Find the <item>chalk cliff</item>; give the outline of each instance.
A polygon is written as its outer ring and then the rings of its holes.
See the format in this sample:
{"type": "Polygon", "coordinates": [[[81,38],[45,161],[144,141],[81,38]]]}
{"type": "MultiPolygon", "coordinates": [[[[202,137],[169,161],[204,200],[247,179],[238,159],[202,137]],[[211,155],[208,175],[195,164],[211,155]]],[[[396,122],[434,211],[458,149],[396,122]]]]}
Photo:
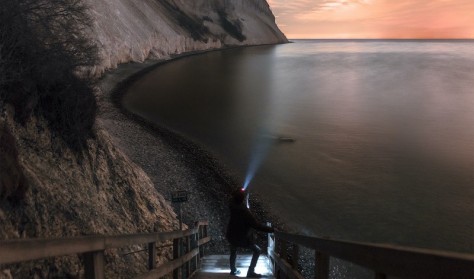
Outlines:
{"type": "MultiPolygon", "coordinates": [[[[73,236],[92,234],[114,234],[174,230],[176,226],[176,216],[171,207],[157,191],[148,176],[116,147],[107,132],[98,123],[94,129],[94,136],[87,140],[86,148],[80,152],[70,150],[60,137],[50,131],[45,119],[33,116],[21,125],[15,119],[15,110],[0,99],[0,240],[23,238],[43,238],[73,236]]],[[[91,70],[98,76],[122,63],[152,59],[167,59],[177,54],[233,46],[282,43],[288,41],[276,25],[274,16],[265,0],[83,0],[88,3],[93,21],[92,30],[88,37],[99,46],[100,62],[91,70]]],[[[72,278],[81,277],[83,273],[80,257],[72,256],[3,267],[0,271],[0,278],[72,278]]],[[[126,250],[109,251],[106,255],[108,278],[127,278],[145,270],[145,254],[122,255],[141,248],[129,246],[126,250]]],[[[169,251],[164,249],[157,260],[165,261],[169,251]]],[[[103,95],[97,87],[98,97],[103,95]]]]}
{"type": "Polygon", "coordinates": [[[142,61],[148,58],[163,59],[175,54],[192,51],[220,48],[226,46],[285,43],[287,39],[275,24],[275,19],[266,0],[144,0],[140,1],[124,0],[104,0],[98,1],[88,0],[91,7],[91,11],[94,21],[94,33],[92,37],[100,47],[101,64],[96,67],[95,72],[100,73],[121,63],[132,61],[142,61]]]}

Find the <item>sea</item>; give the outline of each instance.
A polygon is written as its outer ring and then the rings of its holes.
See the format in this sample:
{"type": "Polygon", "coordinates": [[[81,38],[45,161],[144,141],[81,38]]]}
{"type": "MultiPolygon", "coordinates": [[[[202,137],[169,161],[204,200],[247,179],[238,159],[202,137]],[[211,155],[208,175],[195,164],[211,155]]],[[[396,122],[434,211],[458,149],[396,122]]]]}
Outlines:
{"type": "Polygon", "coordinates": [[[474,254],[474,40],[295,40],[288,44],[237,48],[203,53],[165,63],[142,77],[129,88],[122,101],[126,109],[148,120],[175,131],[203,146],[237,174],[243,186],[247,180],[250,193],[257,193],[271,209],[296,233],[354,241],[382,243],[474,254]]]}

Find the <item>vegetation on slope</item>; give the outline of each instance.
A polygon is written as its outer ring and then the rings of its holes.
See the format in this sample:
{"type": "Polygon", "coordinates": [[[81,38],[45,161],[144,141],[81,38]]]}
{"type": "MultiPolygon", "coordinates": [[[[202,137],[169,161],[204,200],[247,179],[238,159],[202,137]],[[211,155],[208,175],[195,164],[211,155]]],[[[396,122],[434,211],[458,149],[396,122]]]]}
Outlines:
{"type": "Polygon", "coordinates": [[[97,61],[96,47],[86,37],[86,31],[90,22],[86,7],[78,0],[0,0],[0,110],[3,102],[14,106],[16,121],[24,124],[31,115],[35,114],[46,119],[55,135],[64,139],[68,146],[76,150],[82,149],[87,138],[91,136],[96,113],[96,102],[90,83],[90,78],[83,69],[88,66],[94,65],[97,61]]]}
{"type": "MultiPolygon", "coordinates": [[[[82,0],[0,0],[0,240],[36,238],[59,238],[95,234],[127,234],[140,232],[171,231],[174,227],[176,218],[172,209],[154,187],[147,175],[116,148],[113,141],[101,127],[93,128],[97,107],[90,77],[85,70],[97,63],[96,48],[87,36],[90,20],[82,0]]],[[[0,266],[0,277],[15,278],[84,278],[84,260],[82,256],[72,255],[0,266]]],[[[147,271],[145,253],[134,253],[139,247],[131,246],[120,249],[111,249],[105,254],[106,278],[132,278],[147,271]]],[[[158,262],[163,262],[169,254],[168,248],[159,251],[158,262]]]]}

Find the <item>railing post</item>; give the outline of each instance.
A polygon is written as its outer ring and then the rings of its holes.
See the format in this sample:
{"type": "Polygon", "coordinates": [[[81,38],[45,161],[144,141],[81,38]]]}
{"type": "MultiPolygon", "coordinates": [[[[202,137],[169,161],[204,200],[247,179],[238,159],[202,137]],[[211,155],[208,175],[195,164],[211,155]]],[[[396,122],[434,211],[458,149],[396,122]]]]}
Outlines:
{"type": "Polygon", "coordinates": [[[292,258],[291,265],[294,270],[298,270],[299,251],[299,246],[297,244],[293,244],[292,258]]]}
{"type": "MultiPolygon", "coordinates": [[[[283,240],[279,238],[275,237],[275,248],[274,250],[276,253],[280,258],[280,259],[284,259],[282,254],[284,249],[284,240],[283,240]]],[[[284,273],[282,272],[280,266],[277,265],[276,272],[276,276],[274,276],[278,279],[285,277],[281,275],[284,273]]]]}
{"type": "MultiPolygon", "coordinates": [[[[180,256],[180,239],[178,238],[173,240],[173,260],[175,260],[179,258],[180,256]]],[[[175,268],[177,269],[173,270],[173,279],[179,279],[180,272],[180,268],[175,268]]]]}
{"type": "MultiPolygon", "coordinates": [[[[197,256],[193,256],[193,257],[190,261],[190,274],[192,274],[197,268],[197,256]]],[[[195,235],[196,234],[192,234],[191,236],[190,234],[190,251],[195,249],[196,248],[195,235]]]]}
{"type": "MultiPolygon", "coordinates": [[[[201,239],[207,237],[208,232],[207,229],[208,225],[202,225],[200,230],[200,234],[199,239],[201,239]]],[[[200,246],[199,249],[200,258],[204,257],[204,247],[200,246]]]]}
{"type": "MultiPolygon", "coordinates": [[[[195,269],[196,271],[199,267],[200,261],[200,255],[198,252],[197,255],[195,257],[195,269]]],[[[194,234],[194,242],[193,249],[199,249],[198,244],[198,234],[194,234]]]]}
{"type": "MultiPolygon", "coordinates": [[[[199,226],[198,233],[198,241],[203,238],[203,226],[199,226]]],[[[203,251],[201,246],[199,246],[199,258],[202,258],[203,256],[203,251]]]]}
{"type": "Polygon", "coordinates": [[[104,279],[104,251],[94,251],[96,252],[92,252],[84,253],[84,264],[85,278],[88,279],[104,279]]]}
{"type": "Polygon", "coordinates": [[[151,242],[153,243],[148,243],[148,269],[151,270],[156,268],[156,257],[157,255],[156,242],[151,242]]]}
{"type": "Polygon", "coordinates": [[[329,277],[329,256],[325,254],[316,251],[315,254],[315,278],[318,279],[328,279],[329,277]]]}
{"type": "MultiPolygon", "coordinates": [[[[269,260],[271,265],[272,273],[276,275],[275,263],[273,257],[270,255],[273,255],[275,252],[275,237],[273,233],[268,233],[268,243],[267,252],[269,256],[270,254],[269,260]]],[[[267,226],[271,226],[271,222],[267,222],[267,226]]]]}
{"type": "MultiPolygon", "coordinates": [[[[190,260],[186,262],[185,267],[186,271],[185,274],[186,274],[185,278],[189,278],[189,277],[191,273],[190,269],[191,265],[191,260],[190,260]]],[[[191,241],[190,236],[188,236],[184,239],[186,239],[185,248],[185,254],[190,252],[190,239],[191,241]]]]}
{"type": "Polygon", "coordinates": [[[287,241],[283,240],[280,240],[280,256],[283,260],[288,261],[288,255],[287,250],[288,246],[287,245],[287,241]]]}
{"type": "MultiPolygon", "coordinates": [[[[199,250],[200,248],[198,244],[199,238],[200,226],[198,221],[197,223],[196,221],[195,226],[197,229],[197,233],[193,234],[193,244],[192,248],[194,249],[198,248],[199,250]]],[[[200,253],[197,253],[196,257],[195,255],[195,269],[193,270],[197,270],[199,268],[200,258],[200,253]]]]}

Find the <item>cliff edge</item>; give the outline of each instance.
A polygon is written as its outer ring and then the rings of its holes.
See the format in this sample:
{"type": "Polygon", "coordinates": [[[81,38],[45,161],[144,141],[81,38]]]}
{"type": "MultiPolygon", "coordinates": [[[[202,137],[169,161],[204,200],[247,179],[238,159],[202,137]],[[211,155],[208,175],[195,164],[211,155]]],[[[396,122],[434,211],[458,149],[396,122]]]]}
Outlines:
{"type": "Polygon", "coordinates": [[[141,1],[121,0],[105,0],[97,1],[87,0],[91,8],[91,14],[94,20],[92,40],[96,42],[100,50],[101,64],[96,66],[94,71],[99,74],[110,68],[114,68],[119,64],[131,61],[143,61],[148,58],[155,59],[166,59],[173,55],[187,52],[221,48],[227,46],[267,44],[283,43],[288,42],[285,36],[275,24],[275,19],[266,0],[145,0],[141,1]]]}

